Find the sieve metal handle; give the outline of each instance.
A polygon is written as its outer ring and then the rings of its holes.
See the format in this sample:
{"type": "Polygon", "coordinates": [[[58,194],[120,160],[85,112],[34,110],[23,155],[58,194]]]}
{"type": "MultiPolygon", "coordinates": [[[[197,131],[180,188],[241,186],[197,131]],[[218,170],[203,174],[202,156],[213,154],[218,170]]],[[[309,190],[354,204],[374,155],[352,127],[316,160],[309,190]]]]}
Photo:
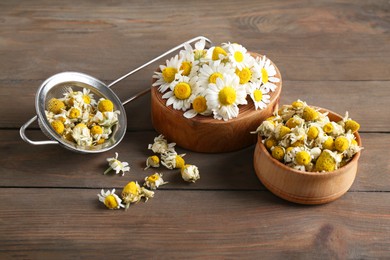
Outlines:
{"type": "Polygon", "coordinates": [[[26,130],[31,124],[33,122],[39,117],[35,116],[32,118],[23,125],[20,129],[20,135],[23,140],[28,143],[34,145],[41,145],[54,144],[58,144],[58,142],[56,141],[50,140],[38,141],[34,141],[28,138],[25,133],[26,130]]]}
{"type": "MultiPolygon", "coordinates": [[[[212,41],[207,38],[203,36],[198,36],[196,37],[191,39],[181,44],[176,46],[155,58],[144,64],[126,74],[109,84],[108,87],[109,88],[119,82],[131,75],[137,72],[147,66],[167,55],[178,50],[186,45],[194,42],[203,39],[211,45],[212,45],[212,41]]],[[[124,105],[142,96],[150,91],[150,88],[140,92],[133,96],[121,103],[124,105]]]]}

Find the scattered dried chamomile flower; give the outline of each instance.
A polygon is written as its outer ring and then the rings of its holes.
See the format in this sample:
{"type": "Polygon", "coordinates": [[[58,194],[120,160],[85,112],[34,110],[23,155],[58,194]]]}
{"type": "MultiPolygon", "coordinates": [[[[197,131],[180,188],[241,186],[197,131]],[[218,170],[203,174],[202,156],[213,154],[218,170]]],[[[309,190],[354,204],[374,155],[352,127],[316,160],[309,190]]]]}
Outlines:
{"type": "Polygon", "coordinates": [[[195,183],[199,178],[200,180],[200,176],[199,172],[198,167],[194,165],[187,164],[182,167],[181,170],[181,175],[184,181],[191,182],[195,183]]]}
{"type": "Polygon", "coordinates": [[[165,182],[162,177],[162,174],[156,173],[153,174],[149,176],[145,177],[145,181],[144,186],[145,186],[150,189],[153,190],[157,189],[160,186],[168,183],[169,182],[165,182]]]}
{"type": "Polygon", "coordinates": [[[171,169],[181,169],[185,164],[185,160],[182,158],[186,155],[185,154],[181,154],[179,155],[175,152],[168,152],[161,155],[161,162],[166,168],[171,169]]]}
{"type": "Polygon", "coordinates": [[[106,174],[113,169],[116,173],[117,174],[121,172],[122,170],[122,176],[124,176],[125,172],[130,170],[129,164],[126,162],[122,162],[118,160],[118,154],[116,151],[115,156],[116,157],[111,158],[107,158],[107,162],[109,163],[109,168],[103,173],[106,174]]]}
{"type": "Polygon", "coordinates": [[[363,148],[358,145],[354,134],[361,127],[356,121],[352,120],[347,111],[344,118],[338,122],[331,121],[328,116],[328,112],[322,112],[317,108],[311,107],[304,101],[298,100],[289,105],[285,105],[281,107],[275,115],[263,121],[261,125],[253,133],[257,133],[261,135],[263,139],[263,144],[270,153],[272,157],[292,168],[303,171],[332,171],[341,167],[351,160],[353,156],[363,148]]]}
{"type": "Polygon", "coordinates": [[[124,202],[126,206],[124,207],[127,209],[129,208],[130,204],[137,203],[139,202],[144,195],[140,186],[138,183],[138,182],[131,181],[124,187],[121,194],[123,201],[124,202]]]}
{"type": "Polygon", "coordinates": [[[158,156],[156,155],[152,155],[154,156],[149,156],[146,161],[146,167],[143,169],[145,170],[149,169],[151,167],[156,168],[160,166],[160,160],[158,156]]]}
{"type": "Polygon", "coordinates": [[[168,143],[166,139],[165,139],[163,135],[159,135],[158,137],[154,138],[154,143],[148,145],[148,149],[153,151],[155,153],[161,154],[174,151],[174,146],[177,144],[173,143],[168,143]]]}
{"type": "Polygon", "coordinates": [[[115,189],[114,189],[111,191],[106,191],[106,192],[102,189],[100,194],[97,194],[98,197],[100,202],[104,203],[105,206],[110,209],[118,209],[126,207],[122,204],[122,200],[115,194],[115,189]]]}

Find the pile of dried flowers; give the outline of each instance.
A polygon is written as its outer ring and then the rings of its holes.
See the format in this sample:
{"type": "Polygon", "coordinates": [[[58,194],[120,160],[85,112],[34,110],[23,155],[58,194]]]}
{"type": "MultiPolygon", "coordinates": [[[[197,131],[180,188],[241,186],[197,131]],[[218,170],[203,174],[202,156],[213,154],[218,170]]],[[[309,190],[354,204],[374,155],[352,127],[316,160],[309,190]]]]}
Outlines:
{"type": "Polygon", "coordinates": [[[276,83],[280,82],[275,66],[265,56],[254,58],[242,45],[235,43],[226,43],[206,49],[204,40],[201,40],[195,44],[195,48],[188,44],[185,47],[179,54],[166,61],[165,65],[160,65],[160,71],[155,72],[153,77],[157,80],[152,84],[163,94],[162,97],[166,100],[166,106],[172,105],[174,109],[183,111],[186,118],[191,118],[197,115],[209,116],[212,115],[216,119],[227,121],[238,116],[239,112],[239,105],[243,105],[247,104],[247,95],[254,102],[256,109],[264,109],[270,101],[270,97],[267,93],[275,91],[277,87],[276,83]]]}
{"type": "MultiPolygon", "coordinates": [[[[138,203],[144,197],[145,202],[154,197],[154,191],[162,185],[169,183],[163,180],[163,174],[155,172],[154,174],[145,177],[143,185],[141,186],[135,181],[131,181],[125,185],[121,193],[121,198],[115,193],[115,189],[104,191],[104,189],[101,190],[100,194],[97,194],[100,201],[109,209],[119,209],[123,208],[128,209],[131,204],[138,203]]],[[[159,155],[154,155],[147,158],[145,170],[151,167],[156,168],[160,166],[160,156],[161,158],[161,164],[170,169],[180,169],[182,178],[188,182],[194,182],[200,178],[199,171],[195,165],[186,164],[183,158],[185,154],[178,155],[175,150],[175,143],[169,143],[162,134],[154,139],[154,143],[148,145],[148,149],[159,155]]],[[[128,163],[118,160],[118,153],[115,153],[115,157],[106,159],[109,165],[108,169],[103,173],[106,174],[112,170],[117,174],[122,172],[122,177],[130,168],[128,163]]]]}
{"type": "Polygon", "coordinates": [[[263,138],[263,142],[265,146],[270,152],[272,157],[292,168],[303,171],[311,171],[316,172],[331,171],[335,170],[344,165],[358,152],[362,149],[355,139],[354,133],[358,131],[360,127],[358,123],[350,118],[347,111],[345,116],[340,122],[331,122],[327,114],[307,105],[304,101],[298,100],[289,105],[285,105],[273,116],[262,122],[262,123],[254,133],[259,133],[263,138]]]}
{"type": "Polygon", "coordinates": [[[114,106],[111,100],[102,98],[96,101],[89,89],[83,88],[82,91],[73,91],[73,89],[69,87],[63,98],[53,98],[48,101],[46,110],[45,111],[46,116],[53,129],[66,140],[74,142],[79,146],[88,146],[102,144],[109,138],[112,132],[112,127],[117,124],[119,111],[114,111],[114,106]]]}

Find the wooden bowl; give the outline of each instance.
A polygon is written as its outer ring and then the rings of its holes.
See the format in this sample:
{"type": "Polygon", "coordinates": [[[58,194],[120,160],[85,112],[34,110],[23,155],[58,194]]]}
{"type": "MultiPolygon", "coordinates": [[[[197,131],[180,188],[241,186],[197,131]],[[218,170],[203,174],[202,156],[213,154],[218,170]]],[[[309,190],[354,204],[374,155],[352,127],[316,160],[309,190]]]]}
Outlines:
{"type": "MultiPolygon", "coordinates": [[[[260,180],[266,188],[279,197],[289,201],[301,204],[322,204],[330,202],[337,199],[347,192],[353,183],[357,172],[358,164],[358,160],[360,156],[360,152],[356,153],[352,159],[344,166],[332,172],[305,172],[293,169],[273,158],[262,142],[261,136],[259,135],[254,154],[254,168],[257,175],[260,180]]],[[[328,110],[322,109],[322,112],[327,111],[331,121],[340,121],[343,117],[328,110]]],[[[359,134],[355,133],[357,143],[361,146],[361,140],[359,134]]]]}
{"type": "MultiPolygon", "coordinates": [[[[158,91],[157,87],[152,87],[151,92],[151,113],[152,123],[156,131],[164,135],[170,142],[174,142],[179,146],[186,149],[197,152],[214,153],[226,152],[238,150],[253,144],[256,142],[257,137],[249,132],[256,130],[263,120],[269,117],[278,108],[279,98],[282,86],[282,80],[281,75],[277,67],[273,63],[277,72],[276,77],[280,78],[280,83],[274,83],[278,86],[275,92],[269,93],[270,97],[270,102],[266,108],[262,110],[256,110],[252,100],[248,97],[248,105],[241,105],[238,117],[227,121],[219,120],[215,119],[211,116],[207,116],[198,115],[190,119],[185,118],[182,111],[175,110],[170,106],[166,107],[166,100],[162,98],[162,94],[158,91]]],[[[251,52],[252,57],[263,56],[251,52]]]]}

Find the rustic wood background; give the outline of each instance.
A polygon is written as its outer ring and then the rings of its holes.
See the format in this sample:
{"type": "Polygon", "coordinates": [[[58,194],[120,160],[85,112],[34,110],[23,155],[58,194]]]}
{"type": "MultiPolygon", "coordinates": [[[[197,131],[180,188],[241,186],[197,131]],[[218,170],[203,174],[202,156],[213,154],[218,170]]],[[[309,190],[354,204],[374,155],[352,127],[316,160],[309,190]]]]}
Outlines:
{"type": "MultiPolygon", "coordinates": [[[[73,1],[12,1],[2,0],[0,7],[0,258],[43,259],[98,259],[112,256],[116,258],[225,258],[374,259],[390,257],[390,104],[390,4],[388,0],[364,1],[303,1],[203,1],[73,1]],[[252,166],[254,146],[235,152],[209,155],[177,149],[187,153],[186,160],[200,167],[201,179],[195,184],[184,183],[177,171],[162,171],[170,185],[163,186],[149,202],[132,206],[127,212],[106,210],[96,197],[101,188],[121,188],[130,180],[141,181],[151,171],[143,171],[144,162],[149,153],[147,146],[157,134],[152,127],[150,117],[150,94],[127,105],[128,131],[125,138],[115,150],[132,166],[131,172],[123,176],[102,176],[106,167],[105,158],[113,156],[114,151],[93,155],[76,154],[56,145],[33,146],[23,142],[19,136],[19,127],[36,114],[34,104],[35,93],[44,80],[54,74],[65,71],[77,71],[92,75],[108,83],[172,47],[197,35],[203,35],[218,43],[231,41],[241,43],[249,50],[267,55],[279,68],[283,76],[282,105],[298,98],[341,114],[348,110],[353,118],[360,122],[364,149],[359,164],[358,175],[350,191],[337,201],[321,206],[302,206],[286,202],[272,195],[257,179],[252,166]]],[[[113,88],[123,100],[149,87],[156,63],[113,88]]],[[[27,133],[36,140],[46,138],[35,123],[27,133]]]]}

